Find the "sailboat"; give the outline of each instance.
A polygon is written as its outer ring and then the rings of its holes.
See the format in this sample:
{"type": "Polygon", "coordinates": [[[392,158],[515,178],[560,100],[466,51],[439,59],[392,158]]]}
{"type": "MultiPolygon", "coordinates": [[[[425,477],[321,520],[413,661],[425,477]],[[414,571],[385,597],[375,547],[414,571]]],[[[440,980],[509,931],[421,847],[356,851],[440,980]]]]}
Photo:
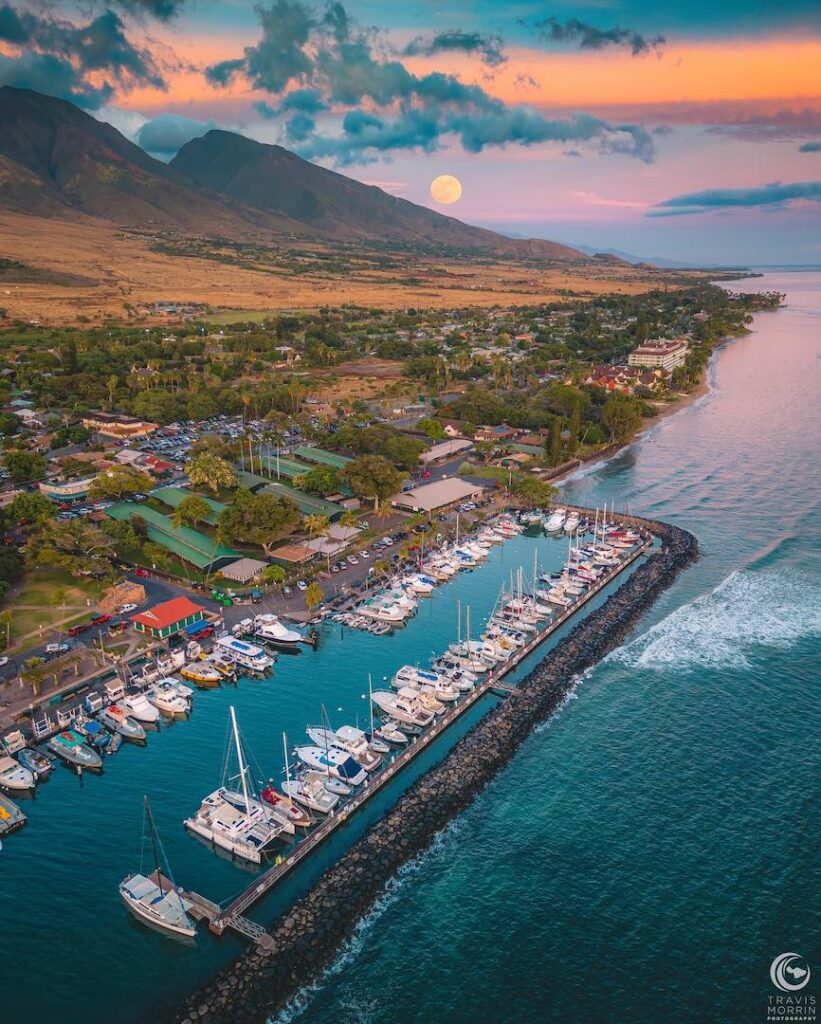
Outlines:
{"type": "Polygon", "coordinates": [[[175,935],[194,937],[196,933],[196,924],[189,914],[192,904],[184,899],[173,881],[169,864],[165,856],[151,811],[149,798],[144,796],[144,827],[150,835],[155,869],[152,875],[148,876],[138,873],[128,875],[119,885],[119,893],[124,902],[136,917],[157,928],[175,935]]]}
{"type": "Polygon", "coordinates": [[[249,770],[245,760],[236,720],[235,709],[230,706],[231,726],[238,764],[241,793],[228,790],[222,786],[204,798],[196,814],[184,820],[185,827],[229,852],[253,863],[260,863],[264,852],[286,831],[293,833],[293,827],[272,819],[265,805],[249,792],[249,770]]]}

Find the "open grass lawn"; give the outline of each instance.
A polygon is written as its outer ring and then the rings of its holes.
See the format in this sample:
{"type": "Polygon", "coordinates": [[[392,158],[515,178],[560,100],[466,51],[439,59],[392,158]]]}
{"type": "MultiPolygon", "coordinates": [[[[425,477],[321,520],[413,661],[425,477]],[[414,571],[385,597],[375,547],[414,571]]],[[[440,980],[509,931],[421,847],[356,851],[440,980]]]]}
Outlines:
{"type": "Polygon", "coordinates": [[[71,616],[71,621],[61,627],[64,631],[73,623],[86,618],[91,608],[85,611],[87,598],[91,600],[93,606],[102,594],[103,588],[100,581],[90,578],[74,578],[62,570],[38,569],[27,573],[19,590],[9,595],[5,608],[12,611],[11,633],[12,641],[17,637],[33,632],[41,626],[45,628],[65,617],[71,616]],[[65,606],[54,606],[50,603],[56,590],[61,587],[66,591],[65,606]]]}

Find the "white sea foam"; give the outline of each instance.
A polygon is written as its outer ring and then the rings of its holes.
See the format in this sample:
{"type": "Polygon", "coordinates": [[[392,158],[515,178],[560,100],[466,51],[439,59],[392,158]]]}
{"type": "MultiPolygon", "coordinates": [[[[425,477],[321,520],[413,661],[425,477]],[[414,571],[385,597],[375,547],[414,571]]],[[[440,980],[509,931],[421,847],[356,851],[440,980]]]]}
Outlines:
{"type": "Polygon", "coordinates": [[[628,645],[615,651],[608,660],[634,667],[666,670],[672,666],[678,669],[748,667],[750,650],[758,645],[784,649],[803,638],[821,634],[821,588],[806,576],[789,570],[780,569],[773,571],[740,570],[732,574],[712,591],[679,608],[628,645]]]}
{"type": "Polygon", "coordinates": [[[317,994],[324,988],[328,981],[340,973],[362,950],[374,926],[390,907],[395,904],[406,885],[419,871],[425,861],[432,855],[445,855],[461,828],[461,821],[457,818],[436,834],[430,847],[400,867],[395,876],[386,883],[383,893],[366,914],[357,921],[352,935],[342,946],[335,960],[314,983],[302,987],[277,1015],[269,1019],[268,1024],[292,1024],[308,1007],[317,994]]]}

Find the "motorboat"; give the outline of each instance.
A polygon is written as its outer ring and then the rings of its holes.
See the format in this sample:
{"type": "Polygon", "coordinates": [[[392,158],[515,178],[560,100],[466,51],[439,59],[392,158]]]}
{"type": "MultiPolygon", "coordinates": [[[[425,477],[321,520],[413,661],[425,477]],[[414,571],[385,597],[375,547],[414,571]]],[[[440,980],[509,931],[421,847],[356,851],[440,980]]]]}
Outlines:
{"type": "Polygon", "coordinates": [[[97,769],[102,768],[102,759],[100,755],[83,741],[83,736],[72,730],[65,730],[52,737],[48,742],[48,747],[56,756],[68,763],[82,768],[97,769]]]}
{"type": "Polygon", "coordinates": [[[353,786],[339,778],[330,774],[327,770],[321,771],[315,770],[302,772],[300,777],[306,779],[313,781],[318,781],[329,792],[340,797],[345,797],[350,795],[353,791],[353,786]]]}
{"type": "Polygon", "coordinates": [[[173,676],[168,676],[163,680],[167,685],[174,689],[174,691],[186,701],[190,709],[193,702],[194,690],[173,676]]]}
{"type": "Polygon", "coordinates": [[[294,630],[289,629],[280,621],[279,617],[273,614],[261,614],[254,619],[254,633],[257,638],[283,650],[296,650],[305,639],[302,634],[294,630]]]}
{"type": "Polygon", "coordinates": [[[358,610],[360,614],[381,621],[391,623],[402,623],[408,615],[408,610],[395,603],[378,598],[371,598],[360,606],[358,610]]]}
{"type": "Polygon", "coordinates": [[[186,716],[190,709],[190,704],[177,690],[174,686],[165,681],[156,684],[146,692],[146,696],[149,701],[160,713],[169,717],[186,716]]]}
{"type": "Polygon", "coordinates": [[[296,748],[296,754],[300,760],[311,768],[327,773],[350,785],[356,786],[365,781],[366,773],[362,766],[345,751],[332,748],[326,749],[320,746],[304,746],[296,748]]]}
{"type": "Polygon", "coordinates": [[[184,666],[179,673],[183,678],[195,683],[196,686],[203,689],[214,688],[219,686],[223,675],[215,666],[211,665],[206,661],[195,661],[184,666]]]}
{"type": "Polygon", "coordinates": [[[129,716],[125,709],[119,704],[113,704],[97,714],[97,720],[110,729],[127,739],[134,741],[145,741],[146,733],[142,725],[133,718],[129,716]]]}
{"type": "Polygon", "coordinates": [[[330,729],[319,727],[309,727],[306,731],[310,739],[321,748],[330,749],[337,749],[346,753],[362,766],[367,771],[374,771],[381,765],[383,758],[371,748],[364,732],[351,726],[343,726],[334,731],[330,729]]]}
{"type": "Polygon", "coordinates": [[[573,599],[568,595],[564,591],[560,586],[554,586],[548,590],[547,594],[548,600],[552,603],[565,608],[571,604],[573,599]]]}
{"type": "MultiPolygon", "coordinates": [[[[300,777],[296,779],[283,782],[281,788],[286,797],[313,811],[324,814],[330,813],[338,804],[340,797],[330,791],[323,785],[322,781],[315,778],[300,777]]],[[[266,791],[262,791],[264,797],[266,791]]]]}
{"type": "Polygon", "coordinates": [[[145,693],[135,687],[128,687],[122,702],[122,706],[131,717],[141,723],[154,723],[160,718],[160,711],[150,703],[145,693]]]}
{"type": "Polygon", "coordinates": [[[413,592],[422,596],[430,596],[437,585],[437,581],[421,574],[415,574],[406,578],[404,582],[408,585],[413,592]]]}
{"type": "Polygon", "coordinates": [[[406,686],[411,686],[416,688],[426,685],[435,685],[439,680],[438,674],[434,671],[422,669],[416,666],[408,665],[404,665],[397,671],[392,680],[391,684],[396,690],[406,686]]]}
{"type": "Polygon", "coordinates": [[[206,664],[214,668],[222,677],[231,679],[235,677],[237,673],[237,665],[233,658],[229,653],[222,651],[213,651],[205,660],[206,664]]]}
{"type": "Polygon", "coordinates": [[[405,745],[408,740],[407,735],[401,731],[395,723],[390,719],[386,719],[374,730],[374,736],[386,740],[389,744],[400,745],[405,745]]]}
{"type": "MultiPolygon", "coordinates": [[[[101,754],[107,754],[115,752],[111,749],[115,734],[110,733],[97,719],[79,717],[75,719],[72,724],[74,729],[81,735],[86,743],[101,754]]],[[[115,744],[116,748],[119,749],[119,744],[115,744]]]]}
{"type": "Polygon", "coordinates": [[[547,533],[556,533],[561,531],[565,523],[567,516],[566,510],[561,508],[555,510],[550,516],[545,524],[544,528],[547,533]]]}
{"type": "Polygon", "coordinates": [[[26,791],[34,788],[36,783],[36,776],[34,772],[9,755],[3,753],[0,757],[0,787],[14,791],[26,791]]]}
{"type": "Polygon", "coordinates": [[[215,645],[219,650],[229,653],[237,664],[247,670],[266,674],[274,663],[274,659],[259,646],[239,639],[229,634],[226,634],[217,638],[215,645]]]}
{"type": "Polygon", "coordinates": [[[119,884],[119,893],[124,903],[137,918],[152,926],[170,934],[191,938],[196,935],[196,923],[189,915],[192,905],[175,886],[168,863],[160,865],[160,854],[165,855],[151,814],[149,801],[146,796],[144,804],[146,822],[151,835],[151,846],[154,852],[155,870],[150,876],[139,873],[130,874],[119,884]]]}
{"type": "Polygon", "coordinates": [[[27,817],[20,807],[4,794],[0,791],[0,837],[5,836],[24,826],[27,820],[27,817]]]}
{"type": "Polygon", "coordinates": [[[569,535],[571,535],[576,532],[580,524],[580,517],[578,513],[570,512],[567,517],[563,525],[564,532],[569,535]]]}
{"type": "Polygon", "coordinates": [[[53,767],[52,761],[40,751],[30,747],[23,747],[17,751],[15,755],[20,764],[31,772],[39,779],[49,774],[53,767]]]}
{"type": "Polygon", "coordinates": [[[375,705],[402,725],[408,725],[419,729],[427,727],[433,720],[433,712],[428,710],[420,701],[420,695],[418,691],[408,688],[404,688],[398,692],[373,690],[372,699],[375,705]]]}
{"type": "Polygon", "coordinates": [[[230,712],[231,724],[238,765],[241,795],[222,786],[204,798],[195,814],[184,820],[185,827],[223,849],[252,863],[261,863],[263,855],[286,829],[282,823],[273,819],[264,805],[255,798],[236,720],[235,709],[231,705],[230,712]],[[229,794],[241,797],[238,803],[229,798],[229,794]]]}
{"type": "Polygon", "coordinates": [[[313,819],[298,806],[291,797],[278,792],[272,784],[262,789],[260,795],[263,801],[271,807],[274,815],[287,820],[295,827],[307,828],[313,823],[313,819]]]}

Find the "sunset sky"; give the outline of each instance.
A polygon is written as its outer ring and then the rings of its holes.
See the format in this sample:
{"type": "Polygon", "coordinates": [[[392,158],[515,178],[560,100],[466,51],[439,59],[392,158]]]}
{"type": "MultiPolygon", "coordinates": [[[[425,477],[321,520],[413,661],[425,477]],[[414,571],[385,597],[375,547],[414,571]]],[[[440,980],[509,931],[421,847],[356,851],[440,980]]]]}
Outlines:
{"type": "Polygon", "coordinates": [[[216,126],[287,148],[400,196],[502,231],[683,261],[821,264],[821,2],[673,0],[662,6],[622,0],[569,3],[524,0],[304,3],[299,0],[221,0],[120,0],[105,5],[0,2],[0,84],[29,87],[73,100],[96,117],[109,121],[159,158],[168,160],[183,142],[216,126]],[[439,208],[430,197],[430,181],[442,173],[459,177],[464,190],[458,203],[439,208]]]}

